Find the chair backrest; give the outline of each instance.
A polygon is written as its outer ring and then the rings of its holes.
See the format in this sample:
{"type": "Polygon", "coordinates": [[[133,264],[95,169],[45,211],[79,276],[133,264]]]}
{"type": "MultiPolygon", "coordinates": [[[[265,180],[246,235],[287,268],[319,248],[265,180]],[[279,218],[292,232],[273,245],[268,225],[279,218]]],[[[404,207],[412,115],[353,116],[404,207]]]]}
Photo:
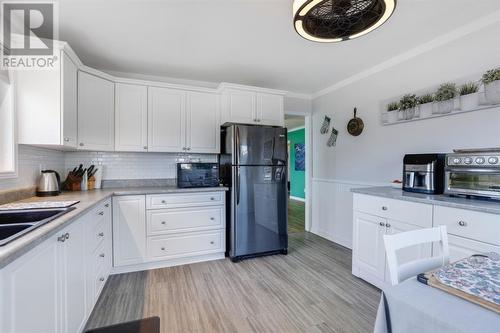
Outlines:
{"type": "Polygon", "coordinates": [[[439,226],[433,228],[421,229],[390,235],[384,235],[384,241],[388,266],[390,276],[391,284],[395,285],[402,281],[421,273],[437,268],[449,263],[449,256],[448,239],[446,230],[446,226],[439,226]],[[398,266],[397,251],[400,249],[431,242],[439,242],[440,248],[439,256],[415,260],[398,266]]]}

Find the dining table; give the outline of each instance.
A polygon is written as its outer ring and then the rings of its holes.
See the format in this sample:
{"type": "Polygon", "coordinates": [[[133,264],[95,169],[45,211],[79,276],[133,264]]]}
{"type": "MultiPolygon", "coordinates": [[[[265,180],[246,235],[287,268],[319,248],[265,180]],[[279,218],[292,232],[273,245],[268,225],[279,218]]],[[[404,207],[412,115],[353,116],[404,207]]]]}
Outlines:
{"type": "Polygon", "coordinates": [[[500,314],[493,311],[441,290],[422,283],[415,277],[393,286],[386,288],[382,291],[374,329],[374,333],[446,333],[450,332],[485,333],[500,333],[500,314]]]}

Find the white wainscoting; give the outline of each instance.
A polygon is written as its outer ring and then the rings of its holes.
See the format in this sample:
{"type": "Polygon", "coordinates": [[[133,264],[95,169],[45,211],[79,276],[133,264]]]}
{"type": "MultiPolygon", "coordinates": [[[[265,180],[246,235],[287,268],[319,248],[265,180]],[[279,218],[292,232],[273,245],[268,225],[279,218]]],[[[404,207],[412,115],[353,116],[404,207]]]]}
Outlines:
{"type": "Polygon", "coordinates": [[[314,233],[329,240],[351,249],[352,247],[352,193],[349,191],[354,188],[377,186],[386,186],[389,184],[383,183],[353,182],[345,180],[312,178],[312,220],[310,232],[314,233]]]}

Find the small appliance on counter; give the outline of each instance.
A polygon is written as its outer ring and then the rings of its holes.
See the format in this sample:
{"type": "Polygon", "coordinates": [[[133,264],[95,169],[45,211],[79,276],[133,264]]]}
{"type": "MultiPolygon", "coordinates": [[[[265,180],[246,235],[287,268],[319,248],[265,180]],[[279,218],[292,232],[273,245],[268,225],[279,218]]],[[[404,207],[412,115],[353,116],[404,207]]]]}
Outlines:
{"type": "Polygon", "coordinates": [[[500,148],[491,148],[487,149],[478,149],[454,150],[454,153],[446,155],[445,178],[445,194],[452,195],[489,198],[499,200],[500,198],[500,148]]]}
{"type": "Polygon", "coordinates": [[[431,194],[442,194],[444,189],[444,176],[445,154],[440,154],[434,153],[432,154],[408,154],[404,156],[403,179],[403,185],[402,187],[404,191],[431,194]]]}
{"type": "Polygon", "coordinates": [[[177,186],[180,188],[212,187],[219,187],[219,167],[218,163],[177,163],[177,186]]]}
{"type": "Polygon", "coordinates": [[[61,185],[60,178],[59,174],[55,171],[51,170],[42,170],[39,178],[37,186],[36,195],[41,197],[50,196],[58,196],[61,192],[61,185]]]}

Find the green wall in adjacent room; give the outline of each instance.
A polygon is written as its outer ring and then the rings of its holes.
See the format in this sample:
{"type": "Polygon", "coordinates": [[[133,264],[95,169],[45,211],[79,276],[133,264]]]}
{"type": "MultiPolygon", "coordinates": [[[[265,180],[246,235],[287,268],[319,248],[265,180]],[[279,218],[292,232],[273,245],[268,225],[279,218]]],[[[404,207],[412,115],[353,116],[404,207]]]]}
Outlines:
{"type": "Polygon", "coordinates": [[[305,185],[305,171],[301,171],[295,170],[295,143],[305,143],[305,129],[302,128],[294,131],[288,132],[288,140],[290,144],[289,153],[289,158],[290,168],[289,166],[290,174],[290,194],[292,197],[305,198],[305,191],[304,193],[305,185]]]}

